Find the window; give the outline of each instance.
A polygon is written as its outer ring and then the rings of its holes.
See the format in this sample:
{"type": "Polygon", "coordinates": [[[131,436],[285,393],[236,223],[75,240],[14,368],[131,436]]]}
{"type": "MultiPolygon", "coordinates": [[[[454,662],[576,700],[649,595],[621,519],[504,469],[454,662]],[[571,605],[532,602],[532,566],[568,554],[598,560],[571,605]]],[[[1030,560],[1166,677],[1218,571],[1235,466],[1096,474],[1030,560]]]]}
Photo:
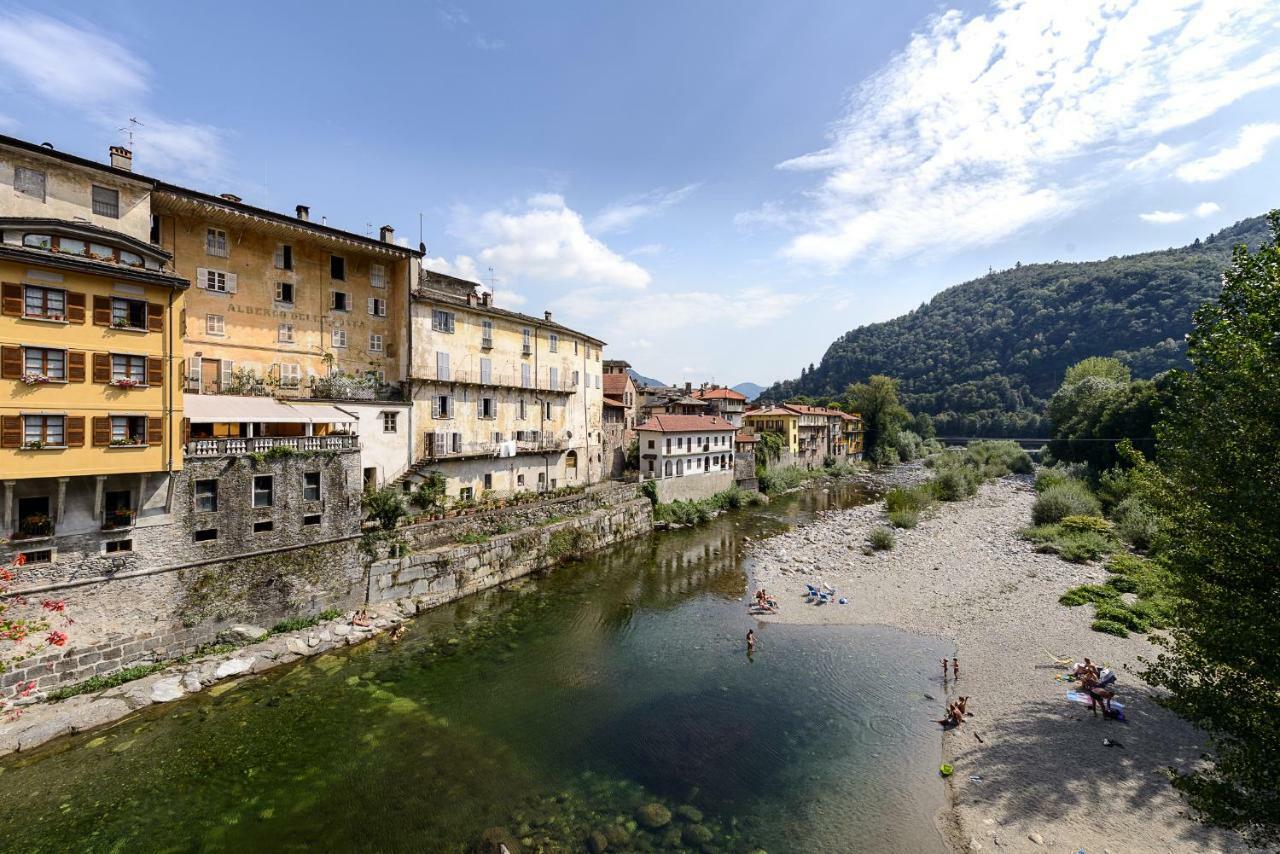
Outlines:
{"type": "Polygon", "coordinates": [[[41,549],[21,553],[25,564],[33,564],[52,563],[55,550],[49,549],[41,549]]]}
{"type": "Polygon", "coordinates": [[[118,298],[112,298],[112,326],[116,328],[147,329],[147,305],[146,301],[118,298]]]}
{"type": "Polygon", "coordinates": [[[375,263],[370,266],[370,283],[373,288],[385,288],[386,284],[386,269],[384,265],[375,263]]]}
{"type": "Polygon", "coordinates": [[[223,293],[229,292],[227,272],[209,269],[204,269],[204,287],[206,290],[223,293]]]}
{"type": "Polygon", "coordinates": [[[269,532],[273,530],[274,525],[272,520],[268,519],[264,520],[255,521],[253,525],[253,532],[256,533],[269,532]]]}
{"type": "Polygon", "coordinates": [[[436,376],[437,380],[450,380],[449,352],[444,351],[437,351],[436,356],[436,376]]]}
{"type": "Polygon", "coordinates": [[[34,286],[26,286],[24,300],[24,316],[55,320],[65,320],[66,294],[65,290],[34,286]]]}
{"type": "Polygon", "coordinates": [[[451,333],[455,332],[455,320],[453,312],[436,309],[432,311],[432,327],[433,331],[451,333]]]}
{"type": "Polygon", "coordinates": [[[282,323],[278,325],[278,343],[294,343],[294,325],[290,323],[282,323]]]}
{"type": "Polygon", "coordinates": [[[450,395],[438,395],[433,398],[433,418],[452,418],[452,403],[450,395]]]}
{"type": "Polygon", "coordinates": [[[493,321],[486,319],[482,321],[482,339],[481,346],[487,348],[493,348],[493,321]]]}
{"type": "Polygon", "coordinates": [[[517,400],[517,418],[524,421],[527,417],[527,402],[523,399],[517,400]]]}
{"type": "Polygon", "coordinates": [[[135,253],[124,250],[117,250],[117,257],[119,262],[127,266],[139,268],[144,267],[144,262],[142,256],[135,253]]]}
{"type": "Polygon", "coordinates": [[[386,304],[386,300],[379,298],[368,298],[368,312],[370,316],[381,317],[385,317],[387,313],[386,304]]]}
{"type": "Polygon", "coordinates": [[[215,540],[218,538],[218,530],[216,529],[210,529],[196,530],[193,534],[193,540],[196,542],[203,542],[215,540]]]}
{"type": "Polygon", "coordinates": [[[553,333],[549,335],[549,350],[553,353],[558,352],[558,346],[559,340],[557,334],[553,333]]]}
{"type": "Polygon", "coordinates": [[[339,291],[331,291],[331,309],[337,311],[350,311],[350,306],[349,295],[345,292],[339,291]]]}
{"type": "Polygon", "coordinates": [[[287,282],[277,282],[275,286],[275,301],[283,303],[292,304],[294,301],[294,288],[293,283],[287,282]]]}
{"type": "Polygon", "coordinates": [[[531,366],[527,363],[521,363],[521,387],[530,388],[532,387],[531,366]]]}
{"type": "Polygon", "coordinates": [[[299,365],[291,363],[283,363],[278,366],[281,387],[286,388],[298,388],[301,383],[301,369],[299,365]]]}
{"type": "Polygon", "coordinates": [[[214,228],[206,228],[206,254],[223,257],[228,257],[228,245],[227,234],[225,230],[214,228]]]}
{"type": "Polygon", "coordinates": [[[60,415],[23,415],[24,430],[23,437],[24,447],[37,448],[50,446],[57,447],[65,446],[65,417],[60,415]]]}
{"type": "Polygon", "coordinates": [[[104,553],[108,554],[133,552],[133,543],[132,539],[122,539],[110,541],[104,543],[104,553]]]}
{"type": "Polygon", "coordinates": [[[47,250],[53,248],[53,240],[52,236],[46,234],[28,233],[23,236],[22,244],[26,247],[47,250]]]}
{"type": "Polygon", "coordinates": [[[94,185],[91,193],[93,214],[113,218],[119,218],[119,191],[94,185]]]}
{"type": "Polygon", "coordinates": [[[25,167],[17,166],[15,170],[14,187],[15,191],[38,199],[43,203],[46,198],[46,176],[44,172],[25,167]]]}
{"type": "Polygon", "coordinates": [[[559,378],[558,368],[554,367],[549,367],[548,372],[549,388],[554,389],[558,388],[559,378]]]}
{"type": "Polygon", "coordinates": [[[483,419],[492,419],[496,418],[496,404],[494,398],[488,397],[482,397],[479,401],[479,417],[483,419]]]}
{"type": "Polygon", "coordinates": [[[285,244],[279,244],[275,250],[274,263],[276,269],[287,270],[294,270],[293,261],[292,246],[285,244]]]}
{"type": "Polygon", "coordinates": [[[545,419],[550,420],[553,418],[552,403],[549,401],[544,404],[545,408],[544,411],[545,419]]]}
{"type": "Polygon", "coordinates": [[[66,379],[66,351],[58,349],[34,348],[24,348],[24,371],[28,374],[33,374],[53,380],[62,381],[66,379]]]}
{"type": "Polygon", "coordinates": [[[398,432],[398,413],[392,411],[382,412],[383,429],[384,433],[394,433],[398,432]]]}
{"type": "Polygon", "coordinates": [[[655,444],[654,440],[650,439],[649,441],[648,439],[647,447],[650,449],[654,449],[655,445],[655,444]]]}
{"type": "Polygon", "coordinates": [[[303,516],[303,526],[316,526],[321,524],[322,518],[322,514],[309,514],[303,516]]]}
{"type": "Polygon", "coordinates": [[[256,475],[253,480],[252,504],[254,508],[272,507],[273,503],[273,475],[256,475]]]}
{"type": "Polygon", "coordinates": [[[577,387],[580,383],[580,375],[579,371],[575,370],[572,374],[572,386],[577,387]]]}
{"type": "Polygon", "coordinates": [[[517,486],[523,487],[525,484],[525,475],[522,473],[517,474],[517,486]]]}
{"type": "Polygon", "coordinates": [[[347,334],[346,330],[336,329],[332,331],[331,343],[333,348],[347,348],[347,334]]]}
{"type": "Polygon", "coordinates": [[[522,355],[530,355],[532,350],[531,345],[531,330],[528,328],[522,328],[522,355]]]}
{"type": "Polygon", "coordinates": [[[128,380],[140,383],[146,383],[146,357],[142,356],[121,354],[112,354],[112,381],[128,380]]]}
{"type": "Polygon", "coordinates": [[[480,367],[480,382],[483,384],[492,384],[492,360],[488,358],[483,357],[479,359],[480,367]]]}
{"type": "Polygon", "coordinates": [[[331,278],[337,280],[345,280],[345,259],[341,256],[335,255],[331,255],[331,278]]]}
{"type": "Polygon", "coordinates": [[[369,341],[368,348],[370,352],[383,352],[383,335],[371,333],[369,336],[369,341]]]}
{"type": "Polygon", "coordinates": [[[218,510],[218,481],[214,479],[201,479],[195,481],[195,489],[194,493],[195,503],[195,510],[199,512],[214,512],[218,510]]]}
{"type": "Polygon", "coordinates": [[[155,245],[161,244],[161,216],[153,213],[150,218],[150,229],[149,242],[155,245]]]}
{"type": "Polygon", "coordinates": [[[469,486],[460,488],[459,495],[459,500],[464,501],[469,501],[474,499],[474,488],[469,486]]]}
{"type": "Polygon", "coordinates": [[[213,336],[225,336],[225,317],[222,315],[206,314],[206,334],[213,336]]]}
{"type": "Polygon", "coordinates": [[[111,432],[110,444],[114,446],[138,446],[146,444],[146,418],[142,416],[114,416],[110,416],[111,432]]]}
{"type": "Polygon", "coordinates": [[[574,355],[578,355],[579,351],[579,343],[576,339],[573,343],[574,351],[574,355]]]}
{"type": "Polygon", "coordinates": [[[493,478],[491,473],[485,473],[483,477],[483,486],[484,490],[492,490],[493,482],[493,478]]]}

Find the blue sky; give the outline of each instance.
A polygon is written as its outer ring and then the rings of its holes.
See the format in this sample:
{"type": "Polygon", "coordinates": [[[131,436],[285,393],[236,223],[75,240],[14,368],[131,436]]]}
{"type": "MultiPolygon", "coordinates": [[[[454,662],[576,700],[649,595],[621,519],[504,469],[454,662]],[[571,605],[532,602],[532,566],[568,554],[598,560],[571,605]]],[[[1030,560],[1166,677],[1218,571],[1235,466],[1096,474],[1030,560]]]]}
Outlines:
{"type": "Polygon", "coordinates": [[[286,212],[302,202],[333,225],[364,233],[387,223],[416,245],[420,213],[431,266],[488,282],[493,268],[499,305],[555,317],[609,341],[607,354],[668,381],[768,382],[794,376],[846,330],[908,311],[947,286],[1018,261],[1082,260],[1181,244],[1280,203],[1280,5],[1268,0],[1084,0],[966,5],[707,2],[690,3],[377,3],[357,15],[334,3],[224,3],[213,10],[131,3],[0,5],[0,131],[98,159],[125,137],[118,129],[137,116],[137,170],[286,212]]]}

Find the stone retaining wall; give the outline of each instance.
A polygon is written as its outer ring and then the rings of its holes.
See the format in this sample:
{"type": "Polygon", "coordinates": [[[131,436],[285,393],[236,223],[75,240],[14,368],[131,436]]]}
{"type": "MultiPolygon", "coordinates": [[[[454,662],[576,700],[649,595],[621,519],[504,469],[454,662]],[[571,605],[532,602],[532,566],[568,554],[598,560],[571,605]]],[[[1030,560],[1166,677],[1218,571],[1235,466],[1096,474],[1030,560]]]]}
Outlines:
{"type": "Polygon", "coordinates": [[[491,587],[561,562],[649,532],[653,525],[651,502],[646,499],[633,497],[567,520],[497,535],[485,543],[447,546],[402,558],[377,561],[371,566],[367,600],[373,604],[411,596],[423,607],[433,607],[491,587]]]}
{"type": "Polygon", "coordinates": [[[729,489],[735,485],[735,476],[733,471],[720,471],[711,473],[686,475],[681,477],[661,478],[651,482],[656,483],[656,495],[659,503],[668,503],[678,500],[698,500],[708,498],[718,493],[729,489]]]}

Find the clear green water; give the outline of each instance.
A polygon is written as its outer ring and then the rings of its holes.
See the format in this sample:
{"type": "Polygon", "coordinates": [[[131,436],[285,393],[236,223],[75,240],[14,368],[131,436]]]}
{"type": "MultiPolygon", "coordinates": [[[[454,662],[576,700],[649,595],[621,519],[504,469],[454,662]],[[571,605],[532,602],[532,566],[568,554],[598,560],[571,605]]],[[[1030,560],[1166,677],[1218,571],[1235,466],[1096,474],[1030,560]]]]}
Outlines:
{"type": "Polygon", "coordinates": [[[0,849],[10,851],[483,851],[482,839],[509,838],[550,851],[582,851],[592,830],[610,841],[609,850],[942,852],[932,819],[943,805],[936,713],[934,663],[951,649],[941,641],[880,628],[759,625],[744,611],[747,582],[739,557],[743,537],[772,534],[822,508],[867,500],[855,487],[797,495],[764,509],[729,514],[700,529],[669,533],[625,544],[512,589],[475,597],[420,618],[398,645],[386,641],[330,654],[209,694],[150,709],[111,726],[0,763],[0,849]],[[639,808],[652,802],[677,813],[667,825],[652,831],[635,823],[639,808]],[[743,637],[754,626],[760,640],[753,661],[747,658],[743,637]]]}

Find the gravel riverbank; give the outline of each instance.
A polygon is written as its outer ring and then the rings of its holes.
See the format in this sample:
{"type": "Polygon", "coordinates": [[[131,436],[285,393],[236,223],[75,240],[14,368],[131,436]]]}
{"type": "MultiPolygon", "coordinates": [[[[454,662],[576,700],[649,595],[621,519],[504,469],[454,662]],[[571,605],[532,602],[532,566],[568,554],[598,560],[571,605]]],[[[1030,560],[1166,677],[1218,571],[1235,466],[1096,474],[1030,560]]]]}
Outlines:
{"type": "MultiPolygon", "coordinates": [[[[1203,749],[1203,734],[1154,702],[1149,688],[1126,669],[1155,650],[1143,636],[1119,638],[1090,631],[1091,607],[1062,607],[1056,600],[1069,586],[1105,580],[1106,572],[1100,565],[1076,565],[1036,552],[1016,534],[1027,523],[1034,495],[1029,478],[1012,477],[985,484],[974,498],[942,507],[913,530],[898,531],[894,550],[865,553],[868,531],[885,522],[883,502],[825,514],[816,522],[752,545],[747,562],[755,586],[763,585],[782,604],[778,614],[761,618],[763,622],[883,624],[954,639],[958,649],[960,679],[948,681],[947,696],[969,695],[970,721],[943,737],[943,751],[956,770],[949,783],[952,807],[937,823],[955,850],[1130,852],[1222,852],[1244,850],[1238,838],[1205,827],[1186,817],[1184,804],[1169,783],[1164,769],[1192,767],[1203,749]],[[1054,680],[1053,655],[1095,659],[1116,668],[1128,722],[1119,723],[1092,716],[1087,707],[1066,701],[1067,685],[1054,680]],[[808,605],[803,602],[804,584],[821,580],[835,586],[849,604],[808,605]]],[[[944,713],[943,682],[939,671],[938,718],[944,713]]],[[[902,477],[917,480],[924,471],[907,469],[902,477]]]]}

